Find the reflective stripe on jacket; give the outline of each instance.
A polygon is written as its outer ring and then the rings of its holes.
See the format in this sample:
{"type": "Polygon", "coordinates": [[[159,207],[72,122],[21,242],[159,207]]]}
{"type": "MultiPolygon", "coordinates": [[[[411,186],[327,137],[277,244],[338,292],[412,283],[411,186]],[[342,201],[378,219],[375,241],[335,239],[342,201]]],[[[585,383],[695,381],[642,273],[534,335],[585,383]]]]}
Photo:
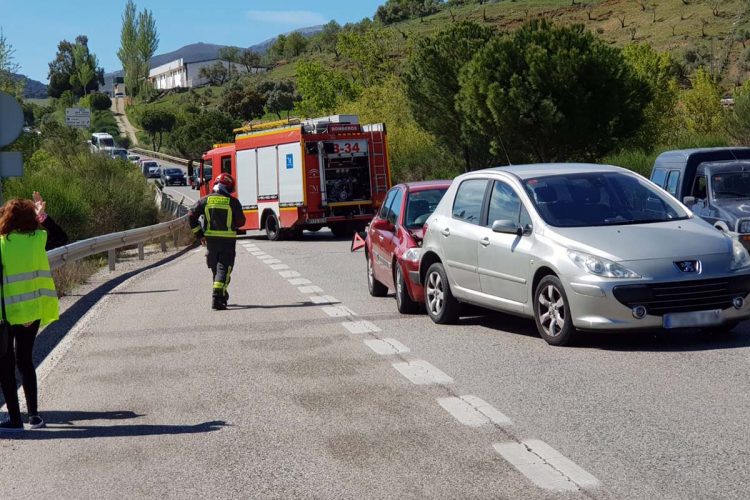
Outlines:
{"type": "Polygon", "coordinates": [[[231,198],[227,196],[213,194],[206,198],[205,217],[205,225],[204,236],[211,237],[236,238],[236,231],[232,229],[232,209],[230,204],[231,198]]]}
{"type": "Polygon", "coordinates": [[[38,230],[32,233],[23,233],[13,232],[0,238],[0,250],[2,254],[2,266],[3,276],[2,291],[5,302],[7,319],[11,325],[25,324],[38,320],[44,325],[59,319],[59,304],[45,248],[48,234],[43,230],[38,230]]]}

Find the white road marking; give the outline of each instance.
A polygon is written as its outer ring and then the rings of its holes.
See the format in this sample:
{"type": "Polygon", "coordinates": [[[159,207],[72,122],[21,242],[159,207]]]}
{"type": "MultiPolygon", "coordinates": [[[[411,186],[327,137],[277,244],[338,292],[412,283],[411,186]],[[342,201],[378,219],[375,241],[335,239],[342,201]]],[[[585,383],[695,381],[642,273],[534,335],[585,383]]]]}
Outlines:
{"type": "Polygon", "coordinates": [[[342,305],[337,305],[335,306],[328,306],[321,308],[325,313],[332,317],[339,317],[356,316],[357,314],[353,311],[347,307],[342,305]]]}
{"type": "MultiPolygon", "coordinates": [[[[323,293],[323,289],[318,286],[312,285],[308,286],[299,286],[298,289],[302,294],[323,293]]],[[[291,279],[290,282],[292,281],[291,279]]]]}
{"type": "Polygon", "coordinates": [[[272,256],[267,254],[265,254],[257,257],[262,261],[271,260],[276,260],[275,257],[272,256]]]}
{"type": "Polygon", "coordinates": [[[437,368],[426,361],[422,360],[413,360],[408,362],[403,362],[393,363],[393,367],[414,384],[419,385],[442,384],[452,384],[454,380],[449,376],[437,368]]]}
{"type": "Polygon", "coordinates": [[[362,320],[364,321],[359,321],[343,322],[342,324],[350,333],[354,334],[375,333],[382,330],[370,321],[362,320]]]}
{"type": "Polygon", "coordinates": [[[539,440],[525,440],[521,443],[497,443],[493,445],[496,451],[506,460],[535,484],[544,489],[558,491],[575,491],[580,488],[593,488],[599,486],[599,481],[594,477],[544,442],[539,440]]]}
{"type": "MultiPolygon", "coordinates": [[[[299,277],[300,278],[294,278],[288,279],[288,282],[292,285],[296,286],[301,285],[308,285],[312,283],[309,279],[299,277]]],[[[286,271],[282,271],[278,274],[281,274],[283,276],[286,271]]],[[[294,271],[292,272],[295,272],[298,277],[299,275],[299,274],[294,271]]]]}
{"type": "Polygon", "coordinates": [[[266,254],[262,251],[250,251],[250,252],[253,256],[260,257],[261,255],[265,255],[266,254]]]}
{"type": "Polygon", "coordinates": [[[280,271],[279,273],[281,277],[286,278],[291,278],[300,277],[301,275],[299,272],[291,270],[288,270],[284,271],[280,271]]]}
{"type": "Polygon", "coordinates": [[[274,264],[269,267],[273,270],[280,270],[289,269],[289,266],[285,264],[274,264]]]}
{"type": "Polygon", "coordinates": [[[475,396],[467,395],[468,396],[439,398],[438,403],[455,418],[463,424],[468,426],[477,427],[491,422],[498,425],[511,425],[511,420],[499,411],[481,399],[475,396]]]}
{"type": "Polygon", "coordinates": [[[265,258],[264,263],[268,265],[277,264],[281,263],[282,262],[278,259],[272,258],[270,259],[266,259],[265,258]]]}
{"type": "Polygon", "coordinates": [[[376,353],[380,355],[390,355],[410,352],[410,349],[395,339],[391,338],[387,338],[385,339],[372,339],[364,341],[366,345],[376,353]]]}
{"type": "Polygon", "coordinates": [[[336,298],[329,295],[314,295],[309,297],[310,301],[315,304],[334,304],[342,302],[336,298]]]}

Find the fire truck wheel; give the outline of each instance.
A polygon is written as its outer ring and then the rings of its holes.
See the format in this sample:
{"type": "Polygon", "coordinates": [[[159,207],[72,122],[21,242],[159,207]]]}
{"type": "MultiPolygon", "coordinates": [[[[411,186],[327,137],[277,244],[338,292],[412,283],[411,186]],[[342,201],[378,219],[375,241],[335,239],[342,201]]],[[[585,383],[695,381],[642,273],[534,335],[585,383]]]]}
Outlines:
{"type": "Polygon", "coordinates": [[[307,229],[305,230],[312,232],[316,232],[323,228],[321,227],[323,226],[312,226],[304,228],[307,229]]]}
{"type": "Polygon", "coordinates": [[[333,235],[338,238],[344,237],[348,238],[353,236],[354,232],[354,227],[346,222],[341,224],[335,224],[330,226],[330,229],[333,235]]]}
{"type": "Polygon", "coordinates": [[[278,241],[282,238],[282,233],[277,216],[273,214],[268,215],[265,222],[265,229],[266,235],[268,240],[273,241],[278,241]]]}

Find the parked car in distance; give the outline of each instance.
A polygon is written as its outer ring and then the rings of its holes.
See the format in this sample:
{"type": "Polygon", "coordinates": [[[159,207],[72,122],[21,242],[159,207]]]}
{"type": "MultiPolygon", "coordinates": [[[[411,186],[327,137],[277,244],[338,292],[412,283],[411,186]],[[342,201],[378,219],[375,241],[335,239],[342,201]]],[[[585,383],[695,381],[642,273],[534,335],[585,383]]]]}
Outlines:
{"type": "Polygon", "coordinates": [[[187,181],[184,172],[180,168],[172,167],[162,167],[160,170],[160,176],[162,184],[166,186],[169,185],[174,185],[187,186],[187,181]]]}
{"type": "Polygon", "coordinates": [[[109,153],[112,158],[117,159],[127,160],[128,158],[128,153],[126,149],[122,148],[113,148],[109,153]]]}
{"type": "Polygon", "coordinates": [[[658,156],[651,172],[651,180],[681,201],[696,215],[704,219],[718,229],[739,239],[750,250],[750,208],[747,203],[750,198],[750,148],[732,148],[714,148],[668,151],[658,156]]]}
{"type": "Polygon", "coordinates": [[[158,170],[159,165],[156,161],[152,160],[140,160],[141,171],[145,177],[152,178],[151,174],[152,170],[158,170]]]}
{"type": "Polygon", "coordinates": [[[148,178],[160,179],[161,175],[161,167],[157,166],[153,166],[149,168],[148,178]]]}
{"type": "MultiPolygon", "coordinates": [[[[191,189],[196,189],[196,190],[200,188],[199,175],[199,168],[194,168],[193,174],[190,178],[191,189]]],[[[212,178],[212,169],[208,166],[204,166],[204,182],[209,182],[212,178]]]]}
{"type": "Polygon", "coordinates": [[[135,164],[139,164],[140,162],[141,157],[139,155],[133,154],[128,154],[127,157],[128,161],[129,161],[135,164]]]}
{"type": "Polygon", "coordinates": [[[365,248],[365,254],[367,262],[367,276],[369,293],[374,296],[385,296],[390,288],[395,290],[397,309],[402,313],[416,313],[424,300],[424,291],[419,281],[419,264],[424,223],[436,207],[451,184],[450,180],[431,181],[407,183],[394,186],[387,194],[384,203],[368,227],[365,248]]]}
{"type": "Polygon", "coordinates": [[[540,336],[552,345],[566,345],[572,341],[577,330],[602,331],[696,327],[728,331],[750,315],[746,299],[750,289],[750,253],[735,239],[718,231],[639,175],[619,167],[584,164],[543,164],[495,168],[459,175],[428,221],[423,242],[419,281],[425,285],[425,301],[429,316],[437,323],[450,323],[458,318],[460,301],[534,319],[540,336]]]}

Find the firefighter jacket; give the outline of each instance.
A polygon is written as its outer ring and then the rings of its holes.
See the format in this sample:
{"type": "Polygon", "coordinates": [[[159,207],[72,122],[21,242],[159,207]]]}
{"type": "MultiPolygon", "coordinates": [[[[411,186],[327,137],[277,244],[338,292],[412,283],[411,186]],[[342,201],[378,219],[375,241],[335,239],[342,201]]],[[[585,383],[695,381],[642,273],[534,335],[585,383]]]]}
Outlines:
{"type": "Polygon", "coordinates": [[[188,214],[191,228],[197,238],[236,238],[236,230],[245,224],[245,217],[240,203],[236,198],[220,193],[212,193],[199,200],[192,208],[188,214]],[[200,220],[203,215],[203,224],[201,227],[200,220]]]}
{"type": "Polygon", "coordinates": [[[47,231],[37,230],[31,233],[12,232],[0,237],[0,251],[2,255],[2,289],[8,323],[12,325],[25,324],[39,320],[42,326],[59,319],[59,307],[57,294],[45,248],[47,241],[47,231]]]}

